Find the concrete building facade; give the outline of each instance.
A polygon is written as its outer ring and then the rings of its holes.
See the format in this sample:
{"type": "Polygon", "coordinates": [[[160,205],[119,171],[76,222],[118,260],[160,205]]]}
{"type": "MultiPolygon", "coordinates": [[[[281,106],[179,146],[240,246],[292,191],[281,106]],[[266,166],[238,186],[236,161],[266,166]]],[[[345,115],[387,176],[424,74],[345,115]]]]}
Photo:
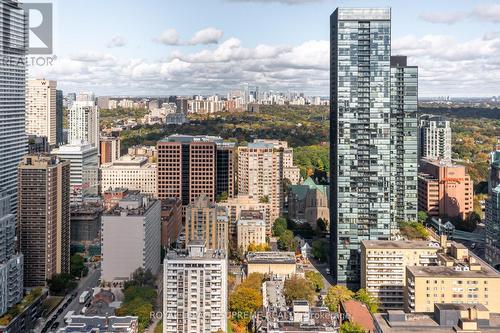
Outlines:
{"type": "Polygon", "coordinates": [[[450,123],[447,119],[441,116],[423,115],[419,117],[419,145],[420,149],[419,154],[419,158],[438,159],[443,159],[449,161],[451,160],[451,140],[452,135],[450,123]]]}
{"type": "Polygon", "coordinates": [[[100,137],[100,163],[101,165],[114,162],[121,157],[121,148],[120,141],[121,143],[120,137],[100,137]]]}
{"type": "Polygon", "coordinates": [[[157,200],[151,200],[146,196],[138,194],[129,194],[120,201],[117,206],[105,212],[102,216],[101,240],[102,248],[101,279],[108,282],[115,281],[126,281],[137,268],[149,270],[154,274],[158,273],[161,261],[161,203],[157,200]]]}
{"type": "Polygon", "coordinates": [[[60,161],[56,156],[40,155],[27,155],[19,165],[18,174],[18,236],[20,252],[24,254],[24,282],[26,287],[46,286],[46,280],[51,278],[54,274],[69,273],[70,269],[70,161],[60,161]]]}
{"type": "Polygon", "coordinates": [[[100,135],[99,120],[99,111],[94,101],[87,101],[82,99],[73,103],[69,111],[69,123],[68,142],[79,141],[85,141],[89,143],[95,148],[99,149],[99,139],[100,135]]]}
{"type": "Polygon", "coordinates": [[[81,202],[84,196],[94,196],[98,194],[98,174],[99,170],[98,165],[98,153],[97,148],[93,147],[91,144],[79,141],[75,141],[69,144],[65,145],[51,151],[62,160],[70,161],[71,202],[73,204],[81,202]]]}
{"type": "Polygon", "coordinates": [[[103,190],[118,188],[126,188],[130,190],[137,190],[144,194],[146,194],[157,197],[157,165],[154,163],[150,163],[146,157],[125,155],[112,162],[100,166],[101,174],[101,186],[103,190]]]}
{"type": "Polygon", "coordinates": [[[159,141],[157,146],[158,154],[158,195],[159,199],[170,198],[180,198],[184,207],[193,202],[197,197],[204,195],[208,197],[210,201],[215,202],[217,198],[223,195],[230,197],[234,196],[234,164],[234,143],[224,142],[220,137],[177,135],[172,135],[159,141]]]}
{"type": "Polygon", "coordinates": [[[227,278],[228,270],[228,261],[226,252],[222,250],[210,250],[205,248],[202,242],[196,241],[188,245],[188,250],[168,251],[164,263],[163,310],[163,333],[193,332],[210,333],[220,330],[227,330],[228,292],[227,278]]]}
{"type": "Polygon", "coordinates": [[[244,210],[240,212],[239,218],[237,222],[237,248],[246,251],[251,244],[257,245],[266,244],[266,224],[261,211],[255,210],[244,210]]]}
{"type": "Polygon", "coordinates": [[[361,263],[362,267],[361,276],[361,287],[368,291],[378,302],[381,310],[404,309],[404,291],[406,284],[406,273],[405,268],[411,266],[428,266],[437,264],[437,253],[441,248],[440,243],[429,241],[372,241],[368,240],[361,243],[361,263]]]}
{"type": "Polygon", "coordinates": [[[49,144],[53,146],[57,144],[57,128],[56,119],[57,115],[56,110],[56,89],[57,85],[56,81],[41,79],[32,79],[27,81],[26,95],[26,134],[31,135],[42,136],[48,139],[49,144]]]}
{"type": "Polygon", "coordinates": [[[213,249],[211,250],[221,249],[227,251],[228,245],[228,214],[226,208],[212,203],[208,197],[204,195],[196,198],[194,202],[186,206],[185,225],[186,245],[195,240],[203,240],[207,249],[213,249]]]}
{"type": "Polygon", "coordinates": [[[421,159],[418,177],[418,205],[419,211],[425,211],[430,217],[445,217],[466,219],[469,214],[473,211],[473,183],[464,166],[454,164],[449,161],[443,160],[437,160],[421,159]]]}

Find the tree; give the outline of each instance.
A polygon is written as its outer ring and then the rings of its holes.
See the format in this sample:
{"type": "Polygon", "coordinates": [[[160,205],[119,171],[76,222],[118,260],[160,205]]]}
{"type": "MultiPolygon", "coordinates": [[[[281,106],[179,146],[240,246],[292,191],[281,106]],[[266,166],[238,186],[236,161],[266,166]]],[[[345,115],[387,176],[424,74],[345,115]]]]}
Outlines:
{"type": "Polygon", "coordinates": [[[311,253],[313,256],[315,258],[322,262],[323,262],[327,261],[328,257],[329,245],[327,241],[323,239],[313,240],[312,246],[311,253]]]}
{"type": "Polygon", "coordinates": [[[287,223],[286,219],[280,217],[275,220],[272,230],[273,236],[278,237],[286,230],[287,230],[287,223]]]}
{"type": "Polygon", "coordinates": [[[307,280],[296,275],[294,275],[289,279],[285,280],[284,287],[284,294],[287,304],[291,305],[293,300],[299,300],[306,299],[310,304],[314,301],[315,291],[312,284],[307,280]]]}
{"type": "Polygon", "coordinates": [[[85,265],[84,263],[84,259],[81,255],[77,254],[71,256],[70,261],[70,274],[74,277],[79,277],[79,278],[87,275],[88,273],[88,269],[85,265]]]}
{"type": "Polygon", "coordinates": [[[251,243],[248,247],[248,252],[255,252],[270,251],[271,248],[269,244],[264,243],[260,244],[251,243]]]}
{"type": "Polygon", "coordinates": [[[219,195],[217,195],[216,200],[216,202],[220,202],[225,201],[228,199],[228,193],[224,191],[225,192],[223,192],[219,195]]]}
{"type": "Polygon", "coordinates": [[[428,214],[424,211],[418,211],[417,218],[418,222],[423,224],[424,223],[426,222],[428,218],[428,214]]]}
{"type": "Polygon", "coordinates": [[[50,292],[55,295],[64,295],[75,288],[76,288],[77,284],[71,275],[66,273],[57,274],[52,276],[52,278],[47,280],[47,283],[49,287],[50,292]]]}
{"type": "Polygon", "coordinates": [[[312,285],[314,289],[317,293],[321,291],[324,287],[324,281],[322,275],[318,272],[312,271],[309,271],[305,272],[305,277],[312,285]]]}
{"type": "Polygon", "coordinates": [[[266,195],[265,195],[261,197],[260,196],[259,201],[261,203],[269,203],[269,197],[266,195]]]}
{"type": "Polygon", "coordinates": [[[146,286],[150,287],[155,288],[155,277],[149,269],[145,270],[141,267],[139,267],[133,272],[129,281],[125,282],[124,287],[124,289],[126,289],[130,286],[137,286],[144,287],[146,286]]]}
{"type": "Polygon", "coordinates": [[[365,304],[371,313],[376,313],[378,310],[378,303],[377,301],[367,290],[363,289],[359,289],[354,296],[355,299],[365,304]]]}
{"type": "Polygon", "coordinates": [[[325,304],[329,309],[331,311],[338,311],[338,305],[342,302],[352,299],[354,293],[346,287],[341,285],[336,285],[329,288],[325,300],[325,304]]]}
{"type": "Polygon", "coordinates": [[[281,235],[278,240],[278,247],[280,250],[287,251],[295,251],[296,247],[297,246],[295,241],[294,238],[293,232],[289,230],[285,230],[281,235]]]}
{"type": "Polygon", "coordinates": [[[318,218],[316,224],[318,229],[323,232],[327,231],[328,225],[328,224],[324,219],[320,218],[318,218]]]}
{"type": "Polygon", "coordinates": [[[346,321],[344,322],[343,322],[340,328],[340,333],[365,333],[365,331],[363,327],[358,324],[346,321]]]}
{"type": "Polygon", "coordinates": [[[256,310],[262,306],[262,300],[261,287],[263,279],[263,275],[258,273],[252,273],[239,285],[234,290],[230,295],[229,300],[229,309],[234,313],[232,320],[237,327],[245,327],[247,326],[256,310]]]}

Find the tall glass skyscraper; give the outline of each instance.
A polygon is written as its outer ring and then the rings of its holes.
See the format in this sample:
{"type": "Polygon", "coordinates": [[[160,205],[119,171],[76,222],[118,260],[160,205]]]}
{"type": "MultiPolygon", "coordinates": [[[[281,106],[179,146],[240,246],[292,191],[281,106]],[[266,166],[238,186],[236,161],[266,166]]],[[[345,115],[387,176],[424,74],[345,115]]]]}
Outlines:
{"type": "Polygon", "coordinates": [[[330,16],[331,50],[331,76],[330,80],[331,90],[330,132],[331,148],[331,243],[330,266],[336,282],[356,286],[360,284],[360,241],[371,239],[391,239],[391,68],[390,64],[391,48],[391,10],[384,8],[339,8],[330,16]]]}
{"type": "Polygon", "coordinates": [[[14,215],[17,207],[17,167],[22,158],[27,152],[27,137],[25,133],[25,97],[26,75],[26,62],[25,57],[28,44],[28,24],[27,17],[17,1],[11,0],[1,0],[0,5],[0,48],[0,150],[0,189],[4,190],[10,197],[14,215]]]}
{"type": "Polygon", "coordinates": [[[391,232],[393,233],[398,230],[398,223],[405,221],[417,221],[417,203],[418,135],[417,107],[418,97],[418,67],[407,65],[407,56],[391,56],[391,151],[392,155],[391,164],[391,189],[392,207],[391,211],[392,221],[391,232]]]}

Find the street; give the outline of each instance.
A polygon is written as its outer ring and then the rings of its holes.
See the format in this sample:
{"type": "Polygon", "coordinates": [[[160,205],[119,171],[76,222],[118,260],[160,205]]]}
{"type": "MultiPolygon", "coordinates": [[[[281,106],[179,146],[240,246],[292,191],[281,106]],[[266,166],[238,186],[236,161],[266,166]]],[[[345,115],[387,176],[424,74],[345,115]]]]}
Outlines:
{"type": "Polygon", "coordinates": [[[80,314],[80,312],[85,305],[79,303],[79,297],[82,292],[86,290],[90,290],[95,287],[98,286],[100,277],[100,265],[97,264],[96,268],[90,267],[88,275],[80,280],[77,288],[71,294],[66,296],[57,309],[54,310],[49,318],[41,325],[36,330],[36,332],[56,332],[58,328],[64,326],[64,316],[70,311],[74,311],[75,314],[80,314]],[[56,323],[58,323],[56,330],[50,328],[56,323]],[[77,296],[71,299],[72,294],[77,296]]]}

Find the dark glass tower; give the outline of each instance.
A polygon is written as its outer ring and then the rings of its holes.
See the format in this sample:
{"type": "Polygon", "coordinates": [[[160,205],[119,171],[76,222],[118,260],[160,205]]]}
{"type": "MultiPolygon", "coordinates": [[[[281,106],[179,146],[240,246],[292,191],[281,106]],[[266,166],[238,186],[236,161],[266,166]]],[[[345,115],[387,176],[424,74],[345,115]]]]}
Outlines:
{"type": "Polygon", "coordinates": [[[343,283],[354,287],[359,286],[360,276],[360,244],[363,239],[391,239],[391,68],[390,64],[391,48],[391,10],[386,8],[339,8],[331,15],[330,22],[331,43],[330,62],[331,74],[330,83],[331,95],[330,124],[331,156],[331,248],[330,261],[331,271],[337,283],[343,283]]]}

